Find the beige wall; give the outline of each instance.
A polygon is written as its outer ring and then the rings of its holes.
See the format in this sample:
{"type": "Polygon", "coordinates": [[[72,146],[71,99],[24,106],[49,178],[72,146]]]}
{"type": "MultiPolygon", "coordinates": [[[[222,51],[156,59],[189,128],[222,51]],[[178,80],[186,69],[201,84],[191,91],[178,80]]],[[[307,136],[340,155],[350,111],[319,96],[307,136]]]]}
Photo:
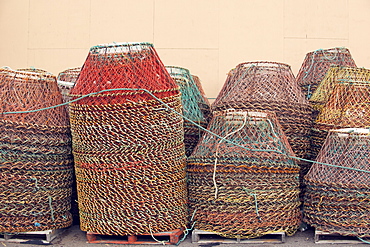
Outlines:
{"type": "Polygon", "coordinates": [[[208,97],[216,97],[226,78],[227,72],[241,62],[260,60],[282,62],[290,64],[295,75],[298,71],[306,54],[316,49],[343,46],[349,48],[358,66],[370,68],[370,0],[0,0],[0,66],[8,66],[14,69],[31,66],[44,69],[56,74],[66,69],[82,65],[91,46],[103,43],[118,42],[149,42],[153,44],[165,65],[174,65],[187,68],[194,74],[199,76],[208,97]]]}

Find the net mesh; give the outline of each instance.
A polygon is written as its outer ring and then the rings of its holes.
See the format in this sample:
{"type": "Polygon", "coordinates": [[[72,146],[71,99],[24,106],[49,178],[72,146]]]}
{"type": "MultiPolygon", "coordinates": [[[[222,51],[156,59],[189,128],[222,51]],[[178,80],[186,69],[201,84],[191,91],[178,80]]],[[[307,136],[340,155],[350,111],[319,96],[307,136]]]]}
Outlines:
{"type": "Polygon", "coordinates": [[[357,82],[370,81],[370,70],[363,68],[345,67],[339,66],[331,66],[327,73],[325,75],[323,79],[320,83],[310,99],[309,100],[313,107],[317,112],[321,112],[323,108],[328,101],[328,99],[332,92],[336,84],[344,82],[355,83],[357,82]]]}
{"type": "Polygon", "coordinates": [[[285,231],[289,236],[294,233],[300,223],[301,217],[299,207],[299,167],[286,155],[292,155],[293,152],[276,118],[273,113],[259,112],[252,112],[231,109],[215,112],[207,130],[213,133],[205,132],[192,154],[188,159],[188,180],[190,209],[197,229],[213,232],[225,237],[251,238],[258,237],[273,232],[285,231]]]}
{"type": "Polygon", "coordinates": [[[195,83],[198,88],[199,92],[201,93],[202,99],[200,102],[201,108],[203,112],[205,112],[206,117],[210,120],[211,120],[212,116],[210,108],[210,103],[202,86],[202,83],[199,77],[195,75],[192,75],[192,77],[195,83]]]}
{"type": "Polygon", "coordinates": [[[328,232],[361,237],[370,236],[370,163],[369,156],[370,134],[369,129],[353,128],[347,128],[347,129],[331,130],[328,135],[322,148],[317,158],[318,162],[326,163],[343,167],[336,167],[315,163],[305,178],[307,185],[307,190],[305,197],[304,209],[306,222],[315,227],[319,230],[328,232]],[[346,167],[351,169],[341,168],[346,167]]]}
{"type": "Polygon", "coordinates": [[[73,160],[71,152],[71,140],[68,117],[64,107],[47,108],[62,103],[62,97],[57,85],[55,76],[45,72],[32,69],[13,70],[9,68],[1,68],[0,73],[0,104],[1,108],[0,123],[1,136],[0,143],[0,232],[15,233],[20,232],[50,230],[70,226],[72,222],[71,215],[69,211],[71,206],[71,191],[73,168],[73,160]],[[31,110],[46,108],[45,110],[33,112],[31,110]],[[21,111],[25,113],[14,113],[21,111]]]}
{"type": "MultiPolygon", "coordinates": [[[[242,109],[252,111],[269,111],[275,113],[296,156],[303,158],[309,158],[310,142],[309,136],[312,125],[312,109],[309,103],[305,98],[301,90],[295,81],[294,76],[289,65],[281,63],[269,62],[248,62],[240,64],[230,72],[224,85],[212,106],[213,110],[223,110],[229,108],[242,109]]],[[[311,163],[300,161],[302,177],[308,170],[311,163]]]]}
{"type": "Polygon", "coordinates": [[[198,87],[190,73],[187,69],[179,67],[173,66],[165,66],[170,75],[174,80],[180,89],[181,95],[181,100],[183,108],[183,115],[185,116],[184,125],[184,132],[185,134],[184,139],[186,154],[188,157],[192,152],[199,140],[199,139],[203,132],[198,126],[198,125],[204,128],[206,128],[209,120],[210,108],[206,108],[207,105],[205,104],[204,97],[201,93],[199,89],[200,83],[198,87]],[[187,121],[189,120],[193,122],[187,121]]]}
{"type": "Polygon", "coordinates": [[[370,104],[369,100],[370,92],[370,85],[369,80],[370,74],[370,70],[362,68],[336,68],[337,72],[333,78],[332,81],[328,80],[322,82],[323,89],[327,83],[327,95],[323,90],[325,97],[322,103],[323,107],[321,107],[313,128],[311,136],[312,148],[312,156],[316,157],[321,148],[330,129],[346,128],[351,127],[361,128],[370,126],[370,104]]]}
{"type": "Polygon", "coordinates": [[[353,59],[348,48],[337,47],[335,48],[325,49],[321,49],[317,50],[307,53],[299,71],[296,80],[298,84],[302,89],[307,99],[309,99],[315,91],[320,82],[322,81],[325,75],[330,68],[331,65],[345,66],[352,67],[356,67],[355,61],[353,59]]]}
{"type": "Polygon", "coordinates": [[[69,102],[70,101],[70,97],[69,94],[71,89],[72,89],[76,82],[81,70],[81,67],[75,67],[77,68],[73,68],[65,70],[59,73],[57,79],[57,83],[63,97],[63,101],[65,102],[69,102]]]}
{"type": "Polygon", "coordinates": [[[183,121],[181,115],[181,102],[179,89],[165,68],[152,45],[147,43],[125,43],[121,44],[110,44],[92,47],[82,69],[75,85],[71,91],[72,98],[108,89],[144,89],[148,91],[122,90],[94,94],[70,104],[70,114],[80,214],[81,230],[107,235],[137,235],[168,231],[187,225],[187,196],[183,121]]]}

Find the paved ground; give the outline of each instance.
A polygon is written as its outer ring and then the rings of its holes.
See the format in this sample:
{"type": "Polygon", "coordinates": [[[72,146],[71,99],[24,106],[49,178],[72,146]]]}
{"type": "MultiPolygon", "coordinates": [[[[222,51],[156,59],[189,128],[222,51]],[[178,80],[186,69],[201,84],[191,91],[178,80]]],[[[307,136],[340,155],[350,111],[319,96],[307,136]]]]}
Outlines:
{"type": "MultiPolygon", "coordinates": [[[[184,241],[179,244],[180,247],[211,247],[215,246],[224,247],[236,247],[240,246],[247,247],[264,247],[262,246],[269,247],[273,246],[284,247],[308,247],[313,246],[318,247],[322,247],[345,246],[343,247],[359,246],[366,245],[364,244],[314,244],[314,229],[309,229],[303,232],[298,232],[293,236],[285,238],[285,243],[279,244],[211,244],[200,244],[191,242],[191,237],[189,234],[184,241]]],[[[85,232],[81,231],[77,225],[71,227],[66,229],[52,241],[51,245],[55,247],[101,247],[105,246],[114,247],[122,247],[128,245],[106,244],[97,244],[87,243],[86,238],[85,232]]],[[[4,246],[7,247],[25,247],[40,246],[37,242],[26,244],[4,242],[0,242],[0,247],[4,246]]],[[[148,247],[153,245],[131,245],[129,246],[142,247],[148,247]]]]}

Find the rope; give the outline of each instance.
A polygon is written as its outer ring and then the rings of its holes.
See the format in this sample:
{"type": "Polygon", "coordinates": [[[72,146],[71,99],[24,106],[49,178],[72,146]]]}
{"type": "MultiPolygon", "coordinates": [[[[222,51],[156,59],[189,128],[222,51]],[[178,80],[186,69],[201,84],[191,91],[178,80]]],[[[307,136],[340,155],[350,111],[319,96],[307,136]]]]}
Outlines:
{"type": "Polygon", "coordinates": [[[279,150],[267,149],[250,149],[226,139],[223,137],[218,135],[199,125],[195,122],[188,118],[182,115],[182,113],[174,110],[160,99],[153,94],[153,93],[146,89],[136,88],[116,88],[114,89],[107,89],[87,94],[73,100],[60,104],[44,108],[26,111],[2,112],[1,115],[12,114],[16,114],[29,113],[56,108],[57,107],[64,106],[82,99],[88,97],[105,92],[116,91],[143,91],[147,93],[152,97],[163,105],[169,110],[178,115],[182,117],[199,128],[218,138],[222,139],[224,141],[234,145],[248,151],[257,152],[273,152],[286,155],[289,158],[298,160],[303,161],[310,162],[333,167],[346,169],[353,170],[361,172],[370,173],[370,171],[355,168],[347,167],[320,162],[314,161],[285,154],[279,150]]]}
{"type": "Polygon", "coordinates": [[[365,240],[362,238],[358,237],[359,240],[367,244],[370,244],[370,241],[365,240]]]}
{"type": "MultiPolygon", "coordinates": [[[[218,189],[218,188],[215,177],[216,176],[216,172],[218,157],[218,150],[220,145],[223,140],[222,138],[217,145],[215,155],[215,160],[214,167],[213,176],[212,176],[215,189],[215,199],[217,199],[218,189]]],[[[245,114],[244,118],[243,123],[238,129],[228,134],[224,137],[225,139],[229,136],[238,132],[244,127],[246,122],[247,114],[245,114]]]]}
{"type": "Polygon", "coordinates": [[[161,241],[155,238],[153,234],[150,225],[149,228],[151,236],[153,239],[154,240],[159,243],[163,245],[167,245],[165,244],[170,241],[166,240],[163,240],[161,241]]]}

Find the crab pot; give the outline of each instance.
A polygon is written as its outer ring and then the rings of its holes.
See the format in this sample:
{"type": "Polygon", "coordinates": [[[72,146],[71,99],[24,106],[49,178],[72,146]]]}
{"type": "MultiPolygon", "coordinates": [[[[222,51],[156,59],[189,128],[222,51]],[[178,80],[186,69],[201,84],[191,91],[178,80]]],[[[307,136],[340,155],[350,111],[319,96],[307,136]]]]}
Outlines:
{"type": "MultiPolygon", "coordinates": [[[[273,62],[249,62],[240,64],[230,72],[224,85],[215,101],[212,105],[213,110],[224,110],[229,108],[240,109],[251,111],[267,111],[275,113],[296,156],[302,158],[309,158],[310,152],[310,141],[309,136],[312,125],[312,109],[309,103],[305,98],[301,90],[296,83],[293,75],[290,66],[286,64],[273,62]]],[[[310,163],[301,161],[300,162],[302,176],[309,170],[310,163]]]]}
{"type": "Polygon", "coordinates": [[[201,93],[193,78],[188,70],[184,68],[173,66],[165,66],[170,75],[179,87],[181,94],[181,100],[183,108],[182,110],[185,117],[184,124],[184,132],[185,134],[184,139],[186,154],[186,156],[190,156],[190,155],[198,142],[203,132],[203,130],[198,127],[198,125],[206,129],[208,122],[208,118],[207,113],[204,108],[204,98],[201,93]]]}
{"type": "Polygon", "coordinates": [[[346,128],[344,129],[330,130],[316,161],[321,163],[315,163],[305,177],[307,188],[305,196],[304,211],[304,217],[306,222],[313,226],[318,230],[327,232],[359,237],[370,237],[370,161],[370,132],[368,128],[346,128]]]}
{"type": "Polygon", "coordinates": [[[9,68],[2,68],[0,72],[0,95],[1,101],[0,127],[1,131],[0,160],[0,233],[15,233],[33,231],[40,231],[56,229],[67,227],[73,223],[70,211],[71,205],[71,198],[73,166],[73,159],[71,149],[71,138],[68,117],[64,107],[48,108],[62,103],[62,96],[57,86],[56,78],[49,73],[24,70],[13,70],[9,68]]]}
{"type": "Polygon", "coordinates": [[[361,68],[340,68],[334,79],[334,82],[328,91],[327,100],[322,101],[324,105],[318,115],[311,133],[312,151],[312,156],[316,157],[322,146],[330,129],[349,128],[364,128],[370,126],[370,107],[369,103],[370,91],[370,84],[368,80],[370,76],[370,70],[361,68]]]}
{"type": "Polygon", "coordinates": [[[298,84],[302,89],[307,99],[309,99],[315,91],[317,87],[322,80],[329,69],[331,65],[334,65],[350,67],[356,67],[355,62],[352,57],[349,50],[346,48],[341,48],[337,47],[335,48],[325,49],[321,49],[317,50],[307,53],[299,71],[296,80],[298,84]]]}
{"type": "Polygon", "coordinates": [[[75,85],[69,94],[78,100],[70,104],[70,117],[72,133],[81,227],[82,230],[104,235],[140,235],[174,230],[187,225],[187,198],[183,120],[181,114],[182,109],[179,89],[160,60],[152,44],[148,43],[117,43],[92,46],[75,85]]]}
{"type": "Polygon", "coordinates": [[[70,91],[73,87],[76,82],[81,70],[81,67],[75,67],[77,68],[73,68],[65,70],[59,73],[57,79],[57,83],[60,90],[62,94],[64,103],[65,102],[69,102],[70,100],[69,93],[70,91]]]}
{"type": "Polygon", "coordinates": [[[346,67],[336,66],[331,66],[327,73],[325,75],[323,79],[319,84],[312,96],[309,100],[313,107],[318,113],[322,111],[323,108],[328,101],[328,99],[332,92],[336,84],[344,82],[353,83],[370,81],[370,70],[363,68],[346,67]]]}
{"type": "Polygon", "coordinates": [[[193,80],[198,88],[199,92],[201,93],[202,99],[200,103],[200,107],[205,116],[207,120],[208,123],[212,118],[211,106],[209,101],[202,86],[202,83],[199,77],[195,75],[192,75],[193,80]]]}
{"type": "Polygon", "coordinates": [[[192,154],[188,159],[188,173],[189,203],[196,229],[213,232],[228,238],[241,238],[245,239],[258,237],[273,232],[285,232],[289,235],[295,234],[301,220],[299,194],[299,166],[289,157],[294,154],[279,123],[273,113],[261,112],[253,112],[230,109],[221,111],[213,112],[213,117],[207,129],[214,134],[205,132],[192,154]]]}

